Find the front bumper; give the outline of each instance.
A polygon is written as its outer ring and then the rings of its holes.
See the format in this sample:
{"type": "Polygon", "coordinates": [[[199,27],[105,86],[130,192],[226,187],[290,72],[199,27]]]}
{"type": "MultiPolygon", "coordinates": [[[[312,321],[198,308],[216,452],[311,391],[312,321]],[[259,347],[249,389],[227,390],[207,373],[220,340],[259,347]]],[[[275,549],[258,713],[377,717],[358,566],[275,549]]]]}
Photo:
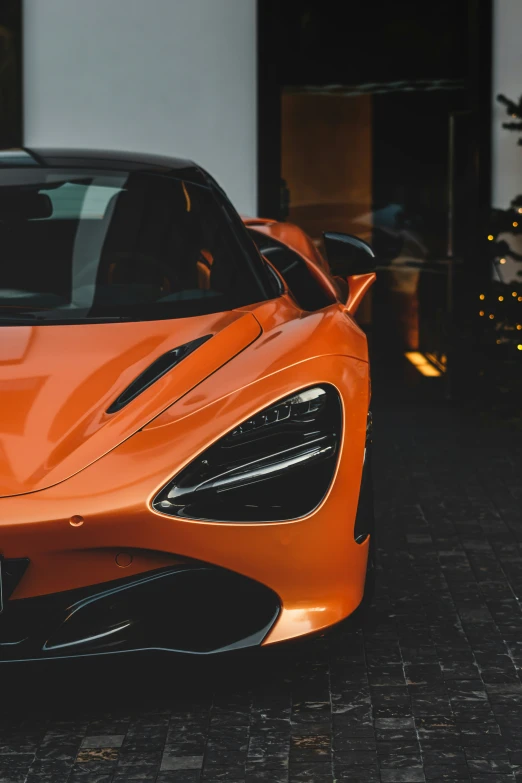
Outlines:
{"type": "Polygon", "coordinates": [[[369,540],[357,544],[354,533],[364,457],[368,403],[368,364],[351,358],[326,356],[298,363],[215,400],[215,379],[201,384],[166,413],[89,466],[61,483],[27,495],[0,498],[0,555],[7,559],[30,558],[30,564],[7,604],[59,594],[183,565],[187,561],[206,563],[263,585],[279,598],[282,608],[261,643],[269,644],[316,632],[340,621],[357,609],[363,594],[369,540]],[[335,479],[326,498],[312,514],[294,521],[246,524],[189,520],[160,514],[152,508],[152,500],[169,479],[217,439],[245,419],[297,389],[326,382],[341,390],[343,402],[343,439],[335,479]]]}
{"type": "MultiPolygon", "coordinates": [[[[280,610],[280,603],[276,594],[268,588],[240,575],[202,563],[188,562],[176,566],[160,569],[141,575],[78,589],[30,598],[7,601],[0,617],[0,662],[74,657],[146,650],[158,650],[201,655],[235,650],[260,645],[275,622],[280,610]]],[[[9,568],[9,561],[3,561],[4,571],[9,568]]]]}

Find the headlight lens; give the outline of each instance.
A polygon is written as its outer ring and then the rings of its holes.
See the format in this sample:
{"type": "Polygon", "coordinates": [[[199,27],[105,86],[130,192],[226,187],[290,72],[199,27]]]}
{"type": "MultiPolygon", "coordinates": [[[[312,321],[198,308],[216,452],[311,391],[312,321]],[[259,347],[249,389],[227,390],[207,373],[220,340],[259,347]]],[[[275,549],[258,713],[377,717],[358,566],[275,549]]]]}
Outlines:
{"type": "Polygon", "coordinates": [[[335,388],[326,384],[305,389],[285,398],[255,415],[227,434],[198,457],[176,476],[154,499],[153,507],[160,512],[193,519],[234,522],[280,521],[298,518],[311,512],[321,502],[329,488],[336,468],[341,432],[342,413],[339,394],[335,388]]]}

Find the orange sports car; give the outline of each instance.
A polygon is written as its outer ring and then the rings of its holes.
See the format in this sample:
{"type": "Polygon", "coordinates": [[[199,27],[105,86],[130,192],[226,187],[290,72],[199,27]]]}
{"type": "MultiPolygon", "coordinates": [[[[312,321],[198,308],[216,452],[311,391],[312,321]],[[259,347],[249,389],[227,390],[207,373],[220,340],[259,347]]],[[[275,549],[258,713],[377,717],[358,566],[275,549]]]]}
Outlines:
{"type": "Polygon", "coordinates": [[[239,217],[213,178],[190,161],[134,154],[63,150],[8,150],[0,153],[0,661],[31,660],[153,649],[205,654],[274,643],[323,630],[352,614],[361,602],[372,563],[373,523],[370,468],[370,380],[366,337],[353,318],[359,302],[375,279],[373,253],[366,243],[345,234],[324,234],[326,260],[309,237],[293,224],[239,217]]]}

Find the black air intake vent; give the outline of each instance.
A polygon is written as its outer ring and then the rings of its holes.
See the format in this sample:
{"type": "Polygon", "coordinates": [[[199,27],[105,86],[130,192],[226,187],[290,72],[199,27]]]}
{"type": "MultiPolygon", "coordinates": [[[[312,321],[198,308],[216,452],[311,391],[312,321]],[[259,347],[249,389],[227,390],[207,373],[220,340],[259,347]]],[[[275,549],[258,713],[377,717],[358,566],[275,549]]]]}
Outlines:
{"type": "Polygon", "coordinates": [[[17,586],[25,572],[29,564],[29,559],[25,558],[9,559],[5,559],[0,556],[0,613],[4,610],[5,604],[17,586]]]}
{"type": "Polygon", "coordinates": [[[120,410],[169,371],[183,360],[187,356],[213,336],[211,335],[206,335],[176,348],[164,354],[157,359],[128,386],[109,407],[106,412],[110,414],[114,413],[120,410]]]}

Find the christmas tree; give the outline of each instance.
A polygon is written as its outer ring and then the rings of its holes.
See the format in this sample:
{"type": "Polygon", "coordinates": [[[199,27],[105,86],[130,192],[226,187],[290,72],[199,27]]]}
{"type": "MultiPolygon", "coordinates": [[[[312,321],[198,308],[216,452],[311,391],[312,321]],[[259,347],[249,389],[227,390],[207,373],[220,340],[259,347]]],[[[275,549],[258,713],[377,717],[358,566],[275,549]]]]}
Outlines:
{"type": "MultiPolygon", "coordinates": [[[[492,211],[490,232],[487,237],[487,245],[488,257],[492,266],[492,281],[488,291],[479,295],[479,316],[484,322],[484,334],[486,345],[494,346],[507,358],[514,358],[518,351],[522,360],[522,195],[518,195],[512,200],[509,208],[504,210],[496,209],[492,211]]],[[[512,121],[503,123],[503,128],[522,133],[522,95],[517,104],[502,94],[496,98],[505,108],[512,121]]],[[[522,135],[518,140],[518,144],[522,146],[522,135]]]]}

